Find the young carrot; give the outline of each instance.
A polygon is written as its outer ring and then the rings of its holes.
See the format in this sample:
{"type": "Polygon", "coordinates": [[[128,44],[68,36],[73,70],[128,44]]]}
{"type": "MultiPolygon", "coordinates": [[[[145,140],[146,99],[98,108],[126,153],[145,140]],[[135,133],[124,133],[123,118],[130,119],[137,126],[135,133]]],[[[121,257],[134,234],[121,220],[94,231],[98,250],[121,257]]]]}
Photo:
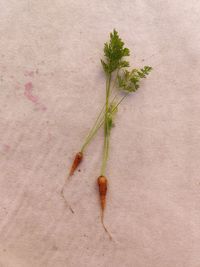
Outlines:
{"type": "Polygon", "coordinates": [[[66,199],[65,200],[64,193],[64,189],[66,185],[68,180],[69,180],[70,176],[72,176],[77,168],[81,162],[83,158],[83,154],[82,152],[78,152],[75,156],[75,157],[73,162],[68,176],[67,179],[66,179],[61,191],[61,195],[64,200],[65,203],[68,208],[69,208],[72,213],[74,213],[73,209],[71,207],[66,199]]]}
{"type": "Polygon", "coordinates": [[[83,159],[83,153],[87,146],[91,141],[94,137],[99,129],[103,125],[103,121],[101,117],[104,107],[103,108],[97,118],[92,128],[86,138],[85,141],[82,146],[81,151],[76,154],[73,162],[70,169],[69,173],[61,190],[61,196],[63,199],[66,205],[70,210],[73,214],[74,212],[70,205],[66,199],[64,195],[64,190],[66,185],[69,180],[69,179],[74,173],[82,161],[83,159]]]}
{"type": "Polygon", "coordinates": [[[112,236],[111,235],[107,229],[104,223],[104,210],[106,205],[106,201],[107,185],[107,178],[104,176],[99,176],[97,180],[98,185],[99,189],[100,200],[101,208],[101,221],[103,226],[105,230],[108,234],[110,239],[112,240],[112,236]]]}
{"type": "Polygon", "coordinates": [[[72,176],[77,168],[81,162],[83,158],[83,153],[82,152],[78,152],[75,156],[73,163],[71,167],[71,169],[69,175],[70,176],[72,176]]]}
{"type": "Polygon", "coordinates": [[[106,199],[107,187],[107,178],[104,176],[99,176],[97,180],[99,188],[100,199],[101,207],[102,211],[104,211],[106,203],[106,199]]]}
{"type": "Polygon", "coordinates": [[[124,43],[119,36],[115,29],[110,35],[110,41],[104,45],[104,52],[105,60],[101,60],[102,65],[106,76],[106,100],[105,109],[104,116],[105,114],[104,125],[104,138],[103,157],[101,170],[101,174],[98,179],[99,192],[101,205],[101,221],[103,226],[105,230],[109,235],[110,238],[112,238],[104,224],[104,212],[106,204],[107,180],[106,176],[105,176],[108,157],[111,130],[114,125],[114,116],[117,111],[117,108],[128,94],[136,91],[139,87],[139,83],[140,79],[144,78],[148,75],[152,68],[146,65],[143,69],[134,69],[131,71],[129,71],[125,68],[129,67],[129,62],[123,59],[130,55],[129,49],[124,47],[124,43]],[[116,79],[118,82],[118,88],[125,94],[116,104],[109,100],[112,93],[111,87],[113,73],[116,73],[116,79]]]}

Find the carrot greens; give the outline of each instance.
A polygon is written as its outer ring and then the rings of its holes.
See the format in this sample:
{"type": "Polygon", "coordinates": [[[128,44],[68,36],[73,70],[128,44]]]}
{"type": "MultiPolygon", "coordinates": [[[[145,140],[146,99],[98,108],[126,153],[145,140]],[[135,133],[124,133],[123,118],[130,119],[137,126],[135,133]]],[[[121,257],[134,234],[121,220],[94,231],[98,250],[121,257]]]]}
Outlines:
{"type": "Polygon", "coordinates": [[[104,125],[104,148],[102,165],[101,170],[101,175],[105,175],[106,166],[108,158],[109,146],[109,142],[111,130],[114,124],[113,122],[114,118],[113,110],[117,111],[117,108],[128,94],[136,91],[139,87],[139,83],[141,79],[146,77],[152,69],[151,67],[147,66],[141,69],[134,69],[129,72],[126,68],[130,65],[128,61],[123,59],[131,54],[130,53],[129,49],[124,47],[124,43],[119,36],[116,30],[114,30],[113,33],[110,33],[110,41],[104,45],[104,53],[105,59],[101,61],[106,77],[106,103],[104,125]],[[111,88],[112,76],[115,71],[116,77],[113,83],[113,88],[116,83],[118,88],[126,94],[116,103],[114,105],[112,101],[110,104],[110,94],[111,88]]]}

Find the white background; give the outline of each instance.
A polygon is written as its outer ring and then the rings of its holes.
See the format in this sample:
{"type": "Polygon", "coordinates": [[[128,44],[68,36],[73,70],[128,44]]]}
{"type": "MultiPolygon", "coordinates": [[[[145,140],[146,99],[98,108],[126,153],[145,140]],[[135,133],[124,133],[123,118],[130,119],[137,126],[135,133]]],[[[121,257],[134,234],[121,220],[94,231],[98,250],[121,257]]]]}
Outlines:
{"type": "Polygon", "coordinates": [[[100,0],[89,1],[51,0],[0,0],[0,211],[0,267],[7,267],[200,267],[200,181],[199,177],[200,169],[200,73],[200,30],[200,2],[195,0],[186,1],[142,0],[100,0]],[[96,180],[100,172],[102,154],[103,132],[101,131],[86,152],[81,168],[81,172],[77,172],[65,190],[65,195],[75,211],[74,215],[68,210],[60,196],[60,192],[75,153],[79,150],[83,140],[104,101],[105,93],[105,80],[99,60],[103,55],[103,46],[113,28],[117,29],[120,35],[132,52],[130,59],[135,68],[149,65],[154,68],[153,72],[142,84],[140,90],[124,102],[120,108],[116,120],[116,126],[112,132],[110,156],[107,172],[109,184],[105,222],[113,236],[114,242],[109,240],[100,223],[100,211],[96,180]]]}

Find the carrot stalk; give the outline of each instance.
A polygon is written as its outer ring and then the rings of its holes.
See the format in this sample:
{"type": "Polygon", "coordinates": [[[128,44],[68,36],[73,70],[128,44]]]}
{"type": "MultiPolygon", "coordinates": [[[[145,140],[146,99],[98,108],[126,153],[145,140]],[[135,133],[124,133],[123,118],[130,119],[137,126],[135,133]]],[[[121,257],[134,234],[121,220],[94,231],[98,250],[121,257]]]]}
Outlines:
{"type": "Polygon", "coordinates": [[[112,241],[112,237],[111,235],[107,229],[104,223],[104,212],[106,204],[106,200],[107,186],[107,179],[106,177],[101,175],[102,176],[99,176],[97,180],[99,189],[100,200],[101,210],[101,220],[103,227],[105,231],[109,236],[109,237],[112,241]]]}

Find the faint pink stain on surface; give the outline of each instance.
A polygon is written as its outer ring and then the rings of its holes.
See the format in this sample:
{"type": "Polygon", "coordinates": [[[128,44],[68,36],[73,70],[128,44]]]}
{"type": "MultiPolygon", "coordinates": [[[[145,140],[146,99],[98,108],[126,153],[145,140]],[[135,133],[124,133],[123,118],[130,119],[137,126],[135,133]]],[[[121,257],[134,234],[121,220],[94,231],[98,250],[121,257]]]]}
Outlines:
{"type": "Polygon", "coordinates": [[[27,98],[28,99],[34,103],[36,103],[34,104],[38,103],[38,97],[33,95],[32,93],[33,89],[33,84],[30,82],[29,82],[25,84],[25,89],[24,94],[27,98]]]}
{"type": "Polygon", "coordinates": [[[7,69],[7,67],[6,66],[2,66],[2,70],[4,73],[7,69]]]}
{"type": "Polygon", "coordinates": [[[20,84],[18,82],[15,86],[15,89],[19,90],[20,88],[20,84]]]}
{"type": "Polygon", "coordinates": [[[10,146],[8,144],[4,144],[3,147],[5,152],[8,152],[10,150],[10,146]]]}
{"type": "Polygon", "coordinates": [[[39,102],[39,98],[33,94],[33,86],[32,82],[29,82],[24,85],[25,89],[24,93],[25,97],[37,106],[37,108],[43,111],[46,111],[47,110],[46,106],[39,102]]]}
{"type": "Polygon", "coordinates": [[[47,109],[47,107],[42,104],[40,104],[40,108],[42,111],[46,111],[47,109]]]}
{"type": "Polygon", "coordinates": [[[24,75],[26,76],[33,77],[34,77],[34,71],[25,71],[24,75]]]}

